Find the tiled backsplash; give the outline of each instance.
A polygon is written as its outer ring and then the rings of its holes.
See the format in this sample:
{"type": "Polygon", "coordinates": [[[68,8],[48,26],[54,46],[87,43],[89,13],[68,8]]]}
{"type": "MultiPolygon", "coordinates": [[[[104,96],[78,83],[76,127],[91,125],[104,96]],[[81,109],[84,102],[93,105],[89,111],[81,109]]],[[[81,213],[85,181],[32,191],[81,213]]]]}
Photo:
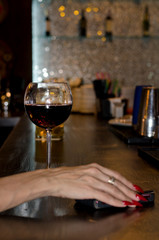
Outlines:
{"type": "Polygon", "coordinates": [[[66,0],[52,1],[48,3],[48,9],[51,22],[51,28],[52,38],[45,38],[45,27],[44,12],[46,5],[46,1],[33,0],[33,6],[32,10],[33,20],[33,81],[42,78],[54,77],[61,78],[74,78],[78,77],[83,78],[84,83],[89,83],[96,78],[96,72],[109,72],[111,79],[117,79],[121,85],[127,86],[131,86],[143,84],[151,84],[159,87],[159,1],[153,0],[141,0],[136,1],[130,0],[112,0],[76,1],[66,0]],[[85,14],[87,20],[88,38],[82,40],[78,36],[78,29],[79,17],[73,14],[75,9],[80,11],[89,7],[91,11],[85,14]],[[104,36],[104,20],[110,8],[113,20],[113,43],[102,41],[102,36],[104,36]],[[142,23],[145,5],[149,5],[150,19],[150,38],[145,40],[142,36],[142,23]],[[61,5],[65,5],[65,17],[60,17],[58,9],[61,5]],[[97,36],[98,30],[102,33],[101,37],[97,36]],[[93,11],[96,7],[99,11],[97,12],[93,11]]]}

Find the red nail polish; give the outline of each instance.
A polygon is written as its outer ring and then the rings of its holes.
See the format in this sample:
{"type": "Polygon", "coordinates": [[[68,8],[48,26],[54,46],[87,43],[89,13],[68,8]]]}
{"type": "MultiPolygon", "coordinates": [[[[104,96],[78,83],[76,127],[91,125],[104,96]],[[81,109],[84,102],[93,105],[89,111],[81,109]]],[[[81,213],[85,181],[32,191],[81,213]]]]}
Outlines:
{"type": "Polygon", "coordinates": [[[143,189],[141,188],[137,185],[133,185],[135,189],[136,190],[142,193],[144,193],[143,189]]]}
{"type": "Polygon", "coordinates": [[[141,207],[142,207],[144,206],[140,203],[136,201],[132,200],[132,203],[134,203],[130,205],[135,205],[141,207]]]}
{"type": "Polygon", "coordinates": [[[137,194],[136,193],[136,197],[138,200],[147,201],[148,201],[146,198],[141,195],[137,194]]]}
{"type": "Polygon", "coordinates": [[[129,205],[133,205],[132,202],[127,201],[123,201],[123,205],[128,206],[129,205]]]}

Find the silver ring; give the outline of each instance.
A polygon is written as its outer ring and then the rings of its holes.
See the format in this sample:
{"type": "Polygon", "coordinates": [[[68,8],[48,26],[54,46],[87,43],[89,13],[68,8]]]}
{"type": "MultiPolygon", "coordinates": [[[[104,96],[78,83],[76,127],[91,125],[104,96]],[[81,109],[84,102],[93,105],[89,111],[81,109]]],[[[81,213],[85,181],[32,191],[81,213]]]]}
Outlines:
{"type": "Polygon", "coordinates": [[[114,177],[110,177],[108,180],[108,184],[109,183],[113,185],[115,184],[116,179],[114,177]]]}

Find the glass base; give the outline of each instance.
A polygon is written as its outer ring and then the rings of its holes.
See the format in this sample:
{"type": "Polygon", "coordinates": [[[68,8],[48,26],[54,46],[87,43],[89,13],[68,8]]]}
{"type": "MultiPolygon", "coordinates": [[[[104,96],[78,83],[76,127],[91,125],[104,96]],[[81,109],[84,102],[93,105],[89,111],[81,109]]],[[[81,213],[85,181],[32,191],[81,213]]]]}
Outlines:
{"type": "MultiPolygon", "coordinates": [[[[51,140],[55,141],[59,141],[63,139],[64,131],[64,124],[62,124],[58,126],[53,129],[51,133],[52,133],[52,135],[51,140]]],[[[46,130],[37,126],[36,125],[35,138],[38,141],[46,141],[46,130]]]]}

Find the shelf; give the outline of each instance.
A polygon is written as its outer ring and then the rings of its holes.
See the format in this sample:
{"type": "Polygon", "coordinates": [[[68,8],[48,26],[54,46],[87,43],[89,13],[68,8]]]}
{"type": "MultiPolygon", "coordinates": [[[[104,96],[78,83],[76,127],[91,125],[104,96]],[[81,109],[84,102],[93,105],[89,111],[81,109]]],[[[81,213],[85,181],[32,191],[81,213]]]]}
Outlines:
{"type": "MultiPolygon", "coordinates": [[[[103,42],[106,41],[105,37],[103,36],[95,36],[87,37],[71,36],[51,36],[47,37],[43,36],[37,36],[32,38],[34,39],[32,40],[36,40],[43,39],[51,41],[60,40],[86,40],[84,41],[91,40],[102,40],[103,42]]],[[[155,39],[159,39],[159,36],[155,35],[157,36],[142,37],[144,36],[113,36],[113,40],[128,39],[150,40],[155,39]]]]}
{"type": "MultiPolygon", "coordinates": [[[[141,4],[139,3],[143,2],[143,0],[97,0],[99,1],[103,2],[101,1],[106,1],[111,3],[120,2],[132,2],[136,4],[141,4]]],[[[90,2],[88,3],[93,2],[95,1],[93,0],[74,0],[74,2],[86,3],[90,2]]],[[[56,0],[43,0],[43,2],[49,5],[50,4],[56,0]]],[[[71,0],[65,0],[66,4],[67,2],[67,1],[71,2],[71,0]]],[[[157,0],[151,0],[155,2],[157,0]]],[[[60,3],[60,0],[59,1],[60,3]]],[[[61,1],[62,3],[62,0],[61,1]]]]}

